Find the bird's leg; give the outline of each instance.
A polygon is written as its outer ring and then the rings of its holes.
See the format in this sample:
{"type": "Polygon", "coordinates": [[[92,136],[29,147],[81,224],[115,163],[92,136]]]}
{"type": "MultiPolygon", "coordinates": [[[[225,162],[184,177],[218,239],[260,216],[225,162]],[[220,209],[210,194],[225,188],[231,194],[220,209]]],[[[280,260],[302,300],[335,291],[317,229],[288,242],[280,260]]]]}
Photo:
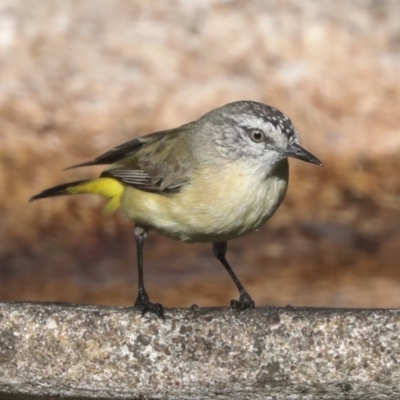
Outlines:
{"type": "Polygon", "coordinates": [[[142,315],[148,312],[156,314],[160,318],[164,319],[164,311],[162,305],[158,303],[154,303],[150,302],[149,297],[146,291],[144,286],[143,267],[143,250],[144,240],[146,237],[146,229],[136,225],[134,232],[136,240],[137,248],[138,277],[138,295],[134,306],[138,308],[142,311],[142,315]]]}
{"type": "Polygon", "coordinates": [[[231,307],[238,310],[242,310],[256,307],[254,302],[237,277],[230,266],[225,257],[227,248],[227,242],[214,242],[213,245],[213,253],[217,259],[221,262],[233,280],[239,291],[240,296],[238,300],[231,300],[231,307]]]}

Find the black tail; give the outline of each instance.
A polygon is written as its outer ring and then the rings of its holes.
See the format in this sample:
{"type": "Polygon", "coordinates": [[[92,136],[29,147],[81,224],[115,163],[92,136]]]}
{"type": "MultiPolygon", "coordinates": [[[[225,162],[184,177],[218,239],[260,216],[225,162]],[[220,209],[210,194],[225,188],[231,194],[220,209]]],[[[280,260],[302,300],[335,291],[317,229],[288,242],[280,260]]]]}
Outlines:
{"type": "Polygon", "coordinates": [[[76,181],[63,184],[55,186],[45,190],[34,196],[29,199],[29,203],[38,199],[56,196],[67,195],[71,194],[66,189],[70,187],[79,185],[88,181],[89,180],[79,180],[81,181],[76,181]]]}

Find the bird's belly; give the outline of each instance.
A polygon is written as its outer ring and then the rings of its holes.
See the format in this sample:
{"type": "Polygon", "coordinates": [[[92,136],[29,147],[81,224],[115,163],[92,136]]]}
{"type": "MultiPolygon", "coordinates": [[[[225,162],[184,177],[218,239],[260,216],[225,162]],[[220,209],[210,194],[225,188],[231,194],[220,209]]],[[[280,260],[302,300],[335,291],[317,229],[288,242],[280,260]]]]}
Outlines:
{"type": "MultiPolygon", "coordinates": [[[[198,180],[187,186],[179,193],[168,196],[145,192],[135,193],[135,201],[140,207],[135,207],[135,211],[128,214],[135,222],[170,237],[187,242],[212,242],[225,241],[242,236],[256,229],[273,215],[283,199],[287,186],[287,174],[282,176],[278,174],[262,180],[255,176],[249,177],[229,176],[225,173],[223,179],[198,180]]],[[[122,208],[126,210],[133,208],[124,206],[126,202],[122,201],[122,208]]]]}

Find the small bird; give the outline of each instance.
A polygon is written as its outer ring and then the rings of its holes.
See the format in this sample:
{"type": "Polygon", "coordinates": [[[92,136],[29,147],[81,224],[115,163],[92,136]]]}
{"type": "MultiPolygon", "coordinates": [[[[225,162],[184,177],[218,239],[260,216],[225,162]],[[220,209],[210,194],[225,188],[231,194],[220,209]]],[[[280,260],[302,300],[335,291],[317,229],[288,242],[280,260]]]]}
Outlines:
{"type": "Polygon", "coordinates": [[[251,101],[236,101],[213,110],[196,120],[173,129],[157,132],[128,141],[93,159],[67,168],[111,164],[98,178],[71,182],[52,187],[32,197],[30,201],[54,196],[93,193],[109,199],[104,211],[112,212],[120,208],[135,224],[134,232],[137,246],[138,280],[138,292],[135,304],[143,313],[150,312],[164,318],[164,311],[161,304],[151,302],[145,289],[143,273],[143,245],[148,231],[153,230],[168,237],[189,243],[196,242],[212,243],[213,254],[223,265],[233,280],[239,292],[239,300],[231,300],[231,308],[242,310],[255,307],[255,303],[239,280],[226,259],[227,241],[244,235],[258,228],[273,215],[281,203],[287,190],[289,173],[288,156],[321,166],[320,160],[300,146],[297,131],[288,117],[277,109],[262,103],[251,101]]]}

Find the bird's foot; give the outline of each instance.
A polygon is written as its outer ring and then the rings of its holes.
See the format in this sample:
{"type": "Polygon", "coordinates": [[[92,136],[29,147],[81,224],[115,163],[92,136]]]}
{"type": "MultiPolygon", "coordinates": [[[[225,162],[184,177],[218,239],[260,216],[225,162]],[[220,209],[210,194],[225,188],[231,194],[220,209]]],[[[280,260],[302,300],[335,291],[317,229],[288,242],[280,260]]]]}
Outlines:
{"type": "Polygon", "coordinates": [[[246,309],[250,309],[255,308],[255,303],[250,296],[245,290],[240,291],[240,296],[239,300],[231,300],[231,308],[240,311],[242,311],[246,309]]]}
{"type": "Polygon", "coordinates": [[[141,310],[142,316],[149,312],[150,313],[154,314],[160,318],[164,320],[165,319],[164,314],[164,310],[163,306],[159,303],[154,303],[150,302],[149,298],[146,292],[144,291],[139,291],[137,299],[135,303],[135,307],[141,310]]]}

